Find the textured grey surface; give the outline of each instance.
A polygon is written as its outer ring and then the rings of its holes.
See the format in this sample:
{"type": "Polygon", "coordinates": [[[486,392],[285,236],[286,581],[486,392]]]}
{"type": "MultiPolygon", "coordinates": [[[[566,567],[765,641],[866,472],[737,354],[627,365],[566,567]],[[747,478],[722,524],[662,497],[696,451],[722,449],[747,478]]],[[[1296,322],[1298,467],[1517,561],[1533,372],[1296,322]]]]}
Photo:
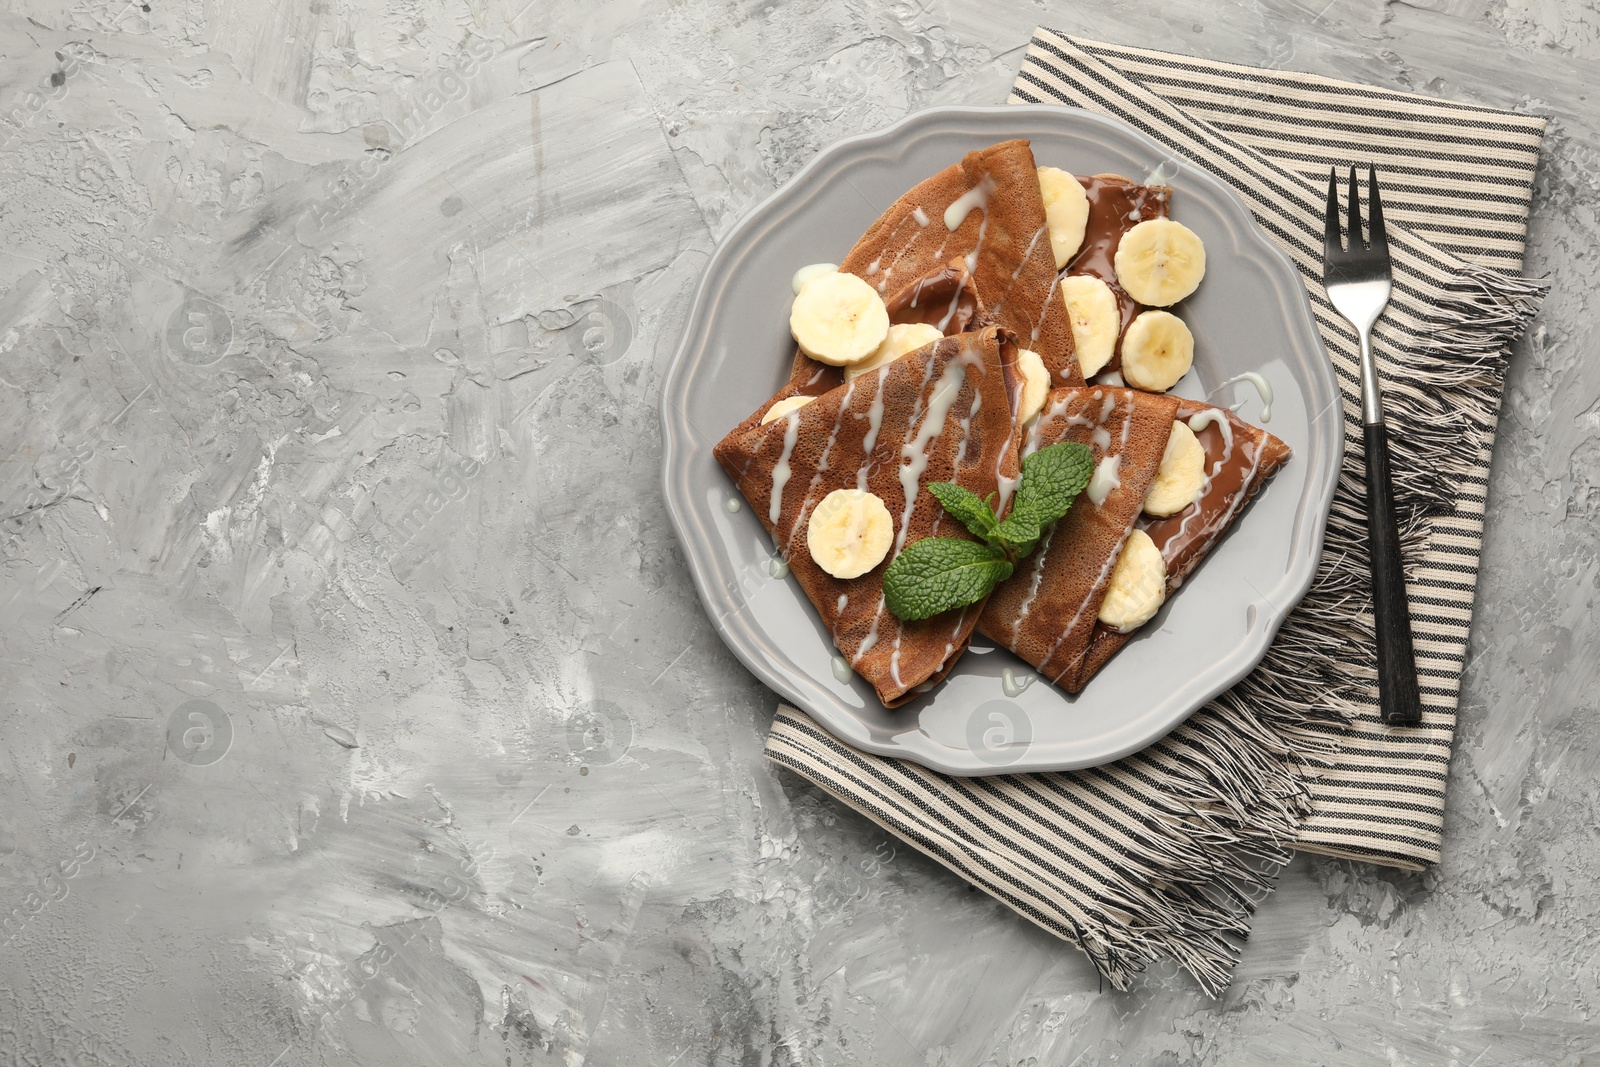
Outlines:
{"type": "Polygon", "coordinates": [[[0,19],[0,765],[0,1064],[1278,1064],[1577,1064],[1600,1057],[1597,784],[1600,387],[1592,265],[1600,229],[1599,13],[1584,0],[1209,4],[901,3],[562,5],[537,1],[9,0],[0,19]],[[1081,957],[760,760],[771,699],[720,646],[695,602],[657,496],[655,400],[696,273],[718,234],[827,142],[936,102],[1002,102],[1030,29],[1041,22],[1094,37],[1352,77],[1551,117],[1528,266],[1556,282],[1535,333],[1518,348],[1508,392],[1442,867],[1416,876],[1303,857],[1264,907],[1231,993],[1214,1003],[1171,972],[1108,995],[1081,957]]]}

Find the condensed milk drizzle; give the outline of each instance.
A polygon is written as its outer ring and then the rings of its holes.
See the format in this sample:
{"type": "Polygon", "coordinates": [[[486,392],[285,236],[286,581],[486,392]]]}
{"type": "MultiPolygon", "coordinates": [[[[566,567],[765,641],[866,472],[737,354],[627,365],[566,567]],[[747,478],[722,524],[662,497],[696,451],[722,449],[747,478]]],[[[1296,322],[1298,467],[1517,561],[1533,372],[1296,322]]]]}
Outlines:
{"type": "MultiPolygon", "coordinates": [[[[1109,579],[1111,572],[1125,545],[1130,529],[1120,537],[1116,549],[1108,556],[1095,581],[1090,584],[1088,593],[1068,623],[1041,662],[1049,663],[1067,637],[1073,633],[1081,621],[1089,604],[1093,601],[1095,592],[1101,589],[1109,579]]],[[[1053,683],[1059,683],[1060,679],[1075,663],[1067,663],[1052,679],[1053,683]]]]}
{"type": "Polygon", "coordinates": [[[791,475],[790,459],[797,441],[799,414],[798,409],[785,416],[786,427],[783,448],[780,458],[773,470],[769,512],[770,523],[776,528],[781,515],[783,493],[791,475]]]}
{"type": "Polygon", "coordinates": [[[986,215],[989,197],[995,187],[995,183],[988,175],[984,175],[976,185],[960,196],[947,207],[943,219],[946,229],[953,232],[958,229],[973,210],[982,210],[986,215]]]}
{"type": "MultiPolygon", "coordinates": [[[[936,359],[929,359],[900,453],[901,465],[898,473],[905,500],[890,557],[895,556],[903,548],[922,475],[926,469],[931,449],[942,432],[950,410],[965,384],[968,367],[983,368],[980,353],[964,345],[959,355],[947,361],[924,406],[923,399],[938,363],[936,359]]],[[[869,631],[850,659],[853,666],[877,644],[886,601],[880,593],[869,631]]],[[[891,674],[899,686],[898,659],[900,636],[896,634],[896,653],[891,659],[891,674]]],[[[881,376],[889,370],[887,366],[880,370],[879,396],[881,397],[881,376]]]]}
{"type": "Polygon", "coordinates": [[[832,451],[842,427],[845,414],[849,411],[857,381],[853,379],[847,383],[846,390],[841,400],[838,413],[826,443],[819,457],[817,468],[809,484],[798,515],[786,540],[785,555],[792,554],[796,537],[805,528],[814,505],[813,498],[828,468],[829,455],[832,451]]]}
{"type": "Polygon", "coordinates": [[[1247,381],[1255,388],[1260,398],[1262,406],[1259,416],[1260,422],[1265,423],[1269,422],[1271,417],[1271,407],[1274,397],[1271,385],[1263,375],[1257,372],[1246,372],[1222,382],[1220,388],[1242,381],[1247,381]]]}

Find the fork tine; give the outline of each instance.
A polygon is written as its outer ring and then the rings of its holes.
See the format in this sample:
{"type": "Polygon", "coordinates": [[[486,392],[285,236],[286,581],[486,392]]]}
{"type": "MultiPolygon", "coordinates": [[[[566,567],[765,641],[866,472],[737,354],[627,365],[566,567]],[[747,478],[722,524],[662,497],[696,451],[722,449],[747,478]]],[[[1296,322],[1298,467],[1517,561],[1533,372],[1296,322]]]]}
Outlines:
{"type": "Polygon", "coordinates": [[[1364,248],[1359,189],[1355,166],[1351,165],[1349,172],[1348,232],[1349,238],[1349,247],[1352,251],[1364,248]]]}
{"type": "Polygon", "coordinates": [[[1337,179],[1336,168],[1330,167],[1326,208],[1325,213],[1325,255],[1343,251],[1339,223],[1339,207],[1337,191],[1337,179]]]}
{"type": "Polygon", "coordinates": [[[1369,165],[1369,231],[1371,248],[1375,251],[1387,254],[1387,242],[1375,166],[1369,165]]]}

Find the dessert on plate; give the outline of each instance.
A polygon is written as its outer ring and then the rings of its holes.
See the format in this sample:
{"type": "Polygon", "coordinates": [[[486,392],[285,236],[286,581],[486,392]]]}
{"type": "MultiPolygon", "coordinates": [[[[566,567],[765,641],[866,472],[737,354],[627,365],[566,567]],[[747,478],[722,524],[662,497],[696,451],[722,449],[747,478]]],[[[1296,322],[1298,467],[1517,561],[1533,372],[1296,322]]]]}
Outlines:
{"type": "Polygon", "coordinates": [[[1170,213],[1172,189],[1104,173],[1086,177],[1035,162],[1029,142],[1014,139],[971,153],[899,198],[841,260],[799,268],[788,322],[797,347],[785,384],[715,446],[715,457],[750,505],[831,634],[842,659],[892,708],[927,692],[950,672],[977,631],[1014,652],[1067,692],[1078,692],[1183,584],[1290,453],[1284,442],[1225,409],[1169,393],[1192,369],[1195,339],[1175,309],[1205,274],[1205,244],[1170,213]]]}
{"type": "Polygon", "coordinates": [[[1019,478],[1014,413],[1022,387],[1015,343],[1007,331],[993,326],[928,343],[817,398],[794,397],[798,403],[757,426],[731,434],[716,446],[715,455],[771,535],[794,576],[828,626],[838,650],[855,671],[872,683],[886,707],[902,703],[921,687],[942,678],[968,644],[979,617],[975,608],[927,619],[902,621],[887,610],[883,589],[884,562],[909,544],[933,536],[971,538],[923,488],[932,481],[954,483],[981,497],[1009,491],[1019,478]]]}

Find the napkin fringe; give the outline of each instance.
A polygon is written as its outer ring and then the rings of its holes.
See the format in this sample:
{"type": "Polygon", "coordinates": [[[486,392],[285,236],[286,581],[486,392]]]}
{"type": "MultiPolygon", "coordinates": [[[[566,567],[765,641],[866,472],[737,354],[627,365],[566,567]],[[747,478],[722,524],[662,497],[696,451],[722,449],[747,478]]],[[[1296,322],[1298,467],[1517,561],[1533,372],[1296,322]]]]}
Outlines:
{"type": "MultiPolygon", "coordinates": [[[[1512,342],[1522,335],[1550,287],[1547,282],[1513,276],[1468,263],[1443,285],[1444,297],[1429,307],[1427,342],[1403,351],[1403,365],[1383,370],[1397,504],[1433,516],[1454,511],[1462,480],[1472,476],[1479,461],[1476,447],[1463,447],[1463,441],[1492,440],[1512,342]]],[[[1346,435],[1355,444],[1362,439],[1358,431],[1346,435]]],[[[1358,477],[1362,468],[1358,462],[1353,473],[1358,477]]]]}
{"type": "Polygon", "coordinates": [[[1017,906],[1017,887],[1003,878],[1007,858],[929,820],[902,820],[885,810],[888,796],[849,773],[848,749],[790,709],[781,709],[768,742],[767,757],[804,777],[962,875],[1045,928],[1076,943],[1113,987],[1126,990],[1135,976],[1161,957],[1174,960],[1215,997],[1226,987],[1258,901],[1266,896],[1312,803],[1305,782],[1331,754],[1344,713],[1337,698],[1306,702],[1291,682],[1310,663],[1334,678],[1338,642],[1290,623],[1258,670],[1210,705],[1217,714],[1196,716],[1149,750],[1110,767],[1046,775],[954,780],[908,765],[880,767],[880,772],[915,780],[960,781],[968,792],[1033,789],[1034,780],[1049,779],[1049,787],[1103,800],[1135,794],[1143,808],[1134,824],[1121,828],[1128,839],[1114,868],[1098,869],[1094,895],[1080,902],[1079,918],[1063,920],[1059,912],[1017,906]]]}

